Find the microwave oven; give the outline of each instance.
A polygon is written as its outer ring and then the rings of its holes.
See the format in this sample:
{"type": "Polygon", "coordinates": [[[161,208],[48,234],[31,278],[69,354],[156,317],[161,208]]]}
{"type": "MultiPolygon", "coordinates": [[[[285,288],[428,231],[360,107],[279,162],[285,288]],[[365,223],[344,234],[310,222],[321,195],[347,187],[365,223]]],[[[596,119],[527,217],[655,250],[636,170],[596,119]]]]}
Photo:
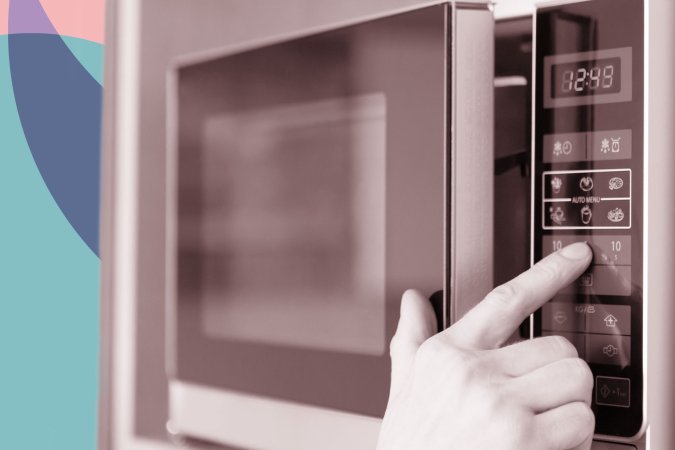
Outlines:
{"type": "Polygon", "coordinates": [[[167,254],[168,356],[170,427],[174,433],[250,448],[373,448],[388,396],[389,344],[396,327],[401,295],[411,285],[430,295],[437,290],[468,303],[488,292],[491,279],[492,131],[493,19],[487,3],[440,2],[253,43],[179,58],[170,69],[168,87],[167,254]]]}
{"type": "Polygon", "coordinates": [[[287,10],[276,10],[272,2],[211,2],[198,6],[183,0],[109,2],[103,158],[101,448],[373,448],[389,387],[388,346],[398,314],[400,294],[409,287],[419,288],[441,302],[436,304],[441,328],[450,324],[494,286],[520,273],[555,245],[575,239],[590,240],[596,253],[623,263],[595,262],[590,274],[610,268],[625,283],[628,269],[632,285],[630,295],[608,295],[589,286],[573,287],[523,325],[517,338],[563,333],[587,356],[596,377],[611,391],[604,400],[596,382],[597,449],[670,448],[672,315],[672,4],[662,0],[547,2],[495,21],[490,3],[390,0],[365,4],[346,0],[341,7],[288,1],[287,10]],[[631,194],[589,204],[593,218],[580,211],[586,205],[570,201],[582,194],[554,195],[551,180],[558,176],[562,188],[590,177],[598,186],[629,171],[631,194]],[[588,160],[589,135],[631,129],[631,158],[588,160]],[[631,334],[566,329],[572,324],[587,327],[590,308],[630,307],[631,334]],[[590,92],[592,63],[618,57],[620,81],[604,96],[590,92]],[[631,228],[589,229],[611,201],[630,201],[631,228]],[[630,365],[599,364],[591,340],[615,340],[616,357],[630,365]],[[584,135],[584,158],[570,160],[561,144],[584,135]],[[566,207],[571,229],[554,222],[548,207],[566,207]],[[597,245],[614,236],[625,253],[600,252],[597,245]],[[571,319],[561,329],[553,318],[561,306],[571,319]],[[589,71],[589,79],[577,82],[577,70],[589,71]],[[169,20],[157,20],[153,13],[159,7],[169,20]],[[571,89],[562,81],[574,67],[571,89]],[[619,395],[629,379],[631,394],[619,395]]]}

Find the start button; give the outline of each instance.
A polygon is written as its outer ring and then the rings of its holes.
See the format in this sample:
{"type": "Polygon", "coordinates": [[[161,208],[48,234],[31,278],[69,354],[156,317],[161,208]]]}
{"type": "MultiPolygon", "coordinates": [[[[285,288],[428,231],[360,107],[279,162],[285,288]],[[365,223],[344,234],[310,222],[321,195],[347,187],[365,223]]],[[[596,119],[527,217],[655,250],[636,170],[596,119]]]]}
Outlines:
{"type": "Polygon", "coordinates": [[[603,376],[596,376],[595,393],[596,404],[601,405],[628,408],[630,407],[630,379],[628,378],[611,377],[603,376]]]}

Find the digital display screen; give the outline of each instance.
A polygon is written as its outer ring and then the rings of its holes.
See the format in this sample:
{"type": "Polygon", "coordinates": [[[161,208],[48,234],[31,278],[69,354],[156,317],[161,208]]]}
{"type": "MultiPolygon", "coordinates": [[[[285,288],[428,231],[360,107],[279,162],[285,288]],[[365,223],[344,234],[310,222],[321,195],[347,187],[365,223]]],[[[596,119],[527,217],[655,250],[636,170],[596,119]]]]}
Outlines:
{"type": "Polygon", "coordinates": [[[543,57],[543,92],[544,108],[551,108],[628,102],[632,101],[633,81],[633,50],[631,46],[582,52],[547,55],[543,57]]]}
{"type": "Polygon", "coordinates": [[[567,63],[555,64],[551,66],[551,92],[553,98],[560,98],[615,93],[621,92],[621,61],[619,57],[579,61],[567,63]]]}

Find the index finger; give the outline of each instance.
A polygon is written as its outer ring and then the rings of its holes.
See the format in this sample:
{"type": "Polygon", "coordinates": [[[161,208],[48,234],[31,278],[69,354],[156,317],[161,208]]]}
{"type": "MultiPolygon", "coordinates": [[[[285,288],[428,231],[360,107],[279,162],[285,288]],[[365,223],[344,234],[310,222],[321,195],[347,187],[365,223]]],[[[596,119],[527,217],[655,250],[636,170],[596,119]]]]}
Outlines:
{"type": "Polygon", "coordinates": [[[561,289],[570,284],[583,273],[591,261],[592,253],[587,244],[581,242],[572,244],[548,256],[514,279],[496,288],[462,318],[442,333],[449,336],[456,344],[473,349],[491,349],[499,347],[511,336],[523,320],[549,300],[561,289]]]}

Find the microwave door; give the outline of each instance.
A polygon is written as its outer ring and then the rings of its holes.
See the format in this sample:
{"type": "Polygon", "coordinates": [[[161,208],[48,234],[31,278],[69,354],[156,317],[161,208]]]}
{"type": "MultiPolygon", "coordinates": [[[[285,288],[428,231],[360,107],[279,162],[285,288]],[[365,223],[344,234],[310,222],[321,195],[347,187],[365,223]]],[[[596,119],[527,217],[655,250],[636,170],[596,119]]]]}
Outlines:
{"type": "MultiPolygon", "coordinates": [[[[482,148],[468,142],[471,131],[460,126],[461,121],[484,127],[476,135],[493,129],[487,112],[476,120],[452,112],[456,102],[481,97],[491,115],[492,64],[481,68],[485,84],[461,89],[446,64],[462,56],[449,54],[451,32],[461,12],[453,5],[441,4],[239,50],[182,60],[172,69],[168,94],[172,105],[169,142],[167,267],[169,323],[168,352],[170,387],[170,429],[177,434],[247,448],[373,448],[388,396],[389,366],[388,346],[396,326],[401,293],[412,286],[429,294],[445,288],[448,297],[464,285],[448,281],[462,269],[448,270],[449,248],[461,249],[460,237],[446,232],[449,225],[475,232],[482,229],[479,214],[491,208],[492,141],[482,148]],[[475,196],[488,192],[481,202],[458,199],[454,185],[475,196]],[[472,180],[447,168],[455,162],[472,174],[472,180]],[[463,207],[462,218],[451,217],[458,207],[463,207]],[[467,143],[458,157],[454,146],[467,143]],[[453,125],[462,132],[448,134],[453,125]]],[[[492,19],[487,8],[470,8],[466,22],[473,21],[472,46],[483,41],[491,63],[492,19]]],[[[464,70],[473,70],[483,60],[466,54],[464,70]]],[[[480,251],[471,253],[469,264],[484,262],[480,251]]],[[[489,281],[475,293],[489,289],[489,281]]]]}

